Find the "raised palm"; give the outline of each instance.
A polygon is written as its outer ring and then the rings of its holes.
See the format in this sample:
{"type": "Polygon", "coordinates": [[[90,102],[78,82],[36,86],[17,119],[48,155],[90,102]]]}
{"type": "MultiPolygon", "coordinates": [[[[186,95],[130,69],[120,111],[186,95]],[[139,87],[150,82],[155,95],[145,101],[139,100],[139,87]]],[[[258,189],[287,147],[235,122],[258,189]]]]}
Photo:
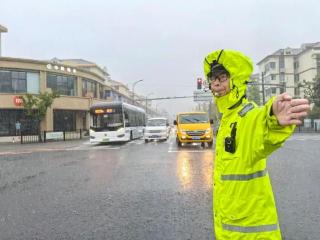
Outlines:
{"type": "Polygon", "coordinates": [[[276,117],[278,121],[281,126],[293,125],[294,124],[299,125],[302,123],[302,119],[307,116],[308,112],[310,108],[309,101],[306,99],[292,99],[292,98],[289,94],[285,93],[284,93],[278,96],[277,96],[277,97],[273,103],[272,107],[273,113],[276,117]]]}

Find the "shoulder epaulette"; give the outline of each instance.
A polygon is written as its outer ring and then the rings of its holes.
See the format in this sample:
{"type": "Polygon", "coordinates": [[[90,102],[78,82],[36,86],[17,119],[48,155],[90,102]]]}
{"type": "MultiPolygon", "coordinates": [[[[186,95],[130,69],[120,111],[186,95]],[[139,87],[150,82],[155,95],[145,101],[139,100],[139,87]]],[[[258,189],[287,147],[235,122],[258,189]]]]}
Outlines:
{"type": "Polygon", "coordinates": [[[253,103],[249,103],[245,105],[238,113],[241,117],[244,117],[247,113],[248,112],[254,108],[254,107],[253,103]]]}

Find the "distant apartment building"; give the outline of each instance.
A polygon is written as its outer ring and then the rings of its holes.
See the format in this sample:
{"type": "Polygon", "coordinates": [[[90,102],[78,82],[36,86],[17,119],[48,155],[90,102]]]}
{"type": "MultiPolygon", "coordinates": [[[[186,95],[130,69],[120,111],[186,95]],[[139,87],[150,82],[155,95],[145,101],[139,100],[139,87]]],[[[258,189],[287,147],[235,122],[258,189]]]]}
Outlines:
{"type": "Polygon", "coordinates": [[[315,43],[308,43],[302,44],[300,48],[292,48],[288,47],[284,49],[280,49],[273,53],[267,56],[257,63],[260,71],[259,86],[261,93],[262,100],[266,101],[273,96],[286,92],[295,97],[304,97],[304,89],[302,85],[304,81],[307,82],[312,82],[315,77],[320,74],[320,41],[315,43]],[[262,93],[264,88],[264,94],[262,93]]]}

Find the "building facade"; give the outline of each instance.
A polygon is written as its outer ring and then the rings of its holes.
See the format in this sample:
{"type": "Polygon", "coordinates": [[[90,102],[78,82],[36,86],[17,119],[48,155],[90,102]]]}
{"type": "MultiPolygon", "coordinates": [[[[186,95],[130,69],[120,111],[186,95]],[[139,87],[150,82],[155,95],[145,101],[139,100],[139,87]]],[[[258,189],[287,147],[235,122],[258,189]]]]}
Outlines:
{"type": "Polygon", "coordinates": [[[303,82],[312,82],[315,77],[320,74],[320,42],[316,43],[312,43],[302,44],[300,48],[290,48],[280,49],[264,58],[257,64],[260,70],[259,87],[261,92],[264,93],[261,100],[265,102],[273,96],[286,92],[295,97],[304,97],[304,93],[303,82]]]}
{"type": "Polygon", "coordinates": [[[95,64],[81,59],[70,59],[60,60],[56,58],[49,61],[41,61],[28,59],[0,57],[0,136],[12,136],[17,134],[17,122],[21,131],[32,130],[34,133],[40,129],[48,131],[74,131],[78,129],[88,129],[90,122],[89,109],[92,104],[100,102],[118,101],[131,102],[131,94],[128,88],[121,83],[111,80],[109,75],[106,70],[101,68],[95,64]],[[61,96],[55,99],[52,106],[48,109],[45,117],[40,123],[33,119],[27,116],[22,104],[21,96],[27,93],[36,95],[41,93],[57,91],[61,96]]]}

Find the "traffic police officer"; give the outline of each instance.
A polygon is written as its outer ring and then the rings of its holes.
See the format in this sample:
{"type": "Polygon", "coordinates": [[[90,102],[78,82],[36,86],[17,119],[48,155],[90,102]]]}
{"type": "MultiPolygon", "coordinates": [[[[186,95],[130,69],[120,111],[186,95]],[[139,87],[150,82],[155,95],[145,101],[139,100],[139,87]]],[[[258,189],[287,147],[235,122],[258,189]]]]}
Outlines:
{"type": "Polygon", "coordinates": [[[214,199],[214,224],[216,240],[230,239],[234,240],[241,239],[251,240],[256,239],[281,239],[281,235],[274,198],[266,165],[266,157],[280,147],[293,132],[296,124],[301,124],[301,119],[306,116],[309,109],[309,102],[305,99],[293,99],[286,93],[270,99],[264,106],[260,107],[246,99],[246,87],[253,70],[253,65],[250,59],[240,52],[232,50],[219,50],[211,53],[204,59],[204,71],[218,108],[222,115],[221,121],[216,141],[216,148],[214,170],[214,189],[213,193],[214,199]]]}

